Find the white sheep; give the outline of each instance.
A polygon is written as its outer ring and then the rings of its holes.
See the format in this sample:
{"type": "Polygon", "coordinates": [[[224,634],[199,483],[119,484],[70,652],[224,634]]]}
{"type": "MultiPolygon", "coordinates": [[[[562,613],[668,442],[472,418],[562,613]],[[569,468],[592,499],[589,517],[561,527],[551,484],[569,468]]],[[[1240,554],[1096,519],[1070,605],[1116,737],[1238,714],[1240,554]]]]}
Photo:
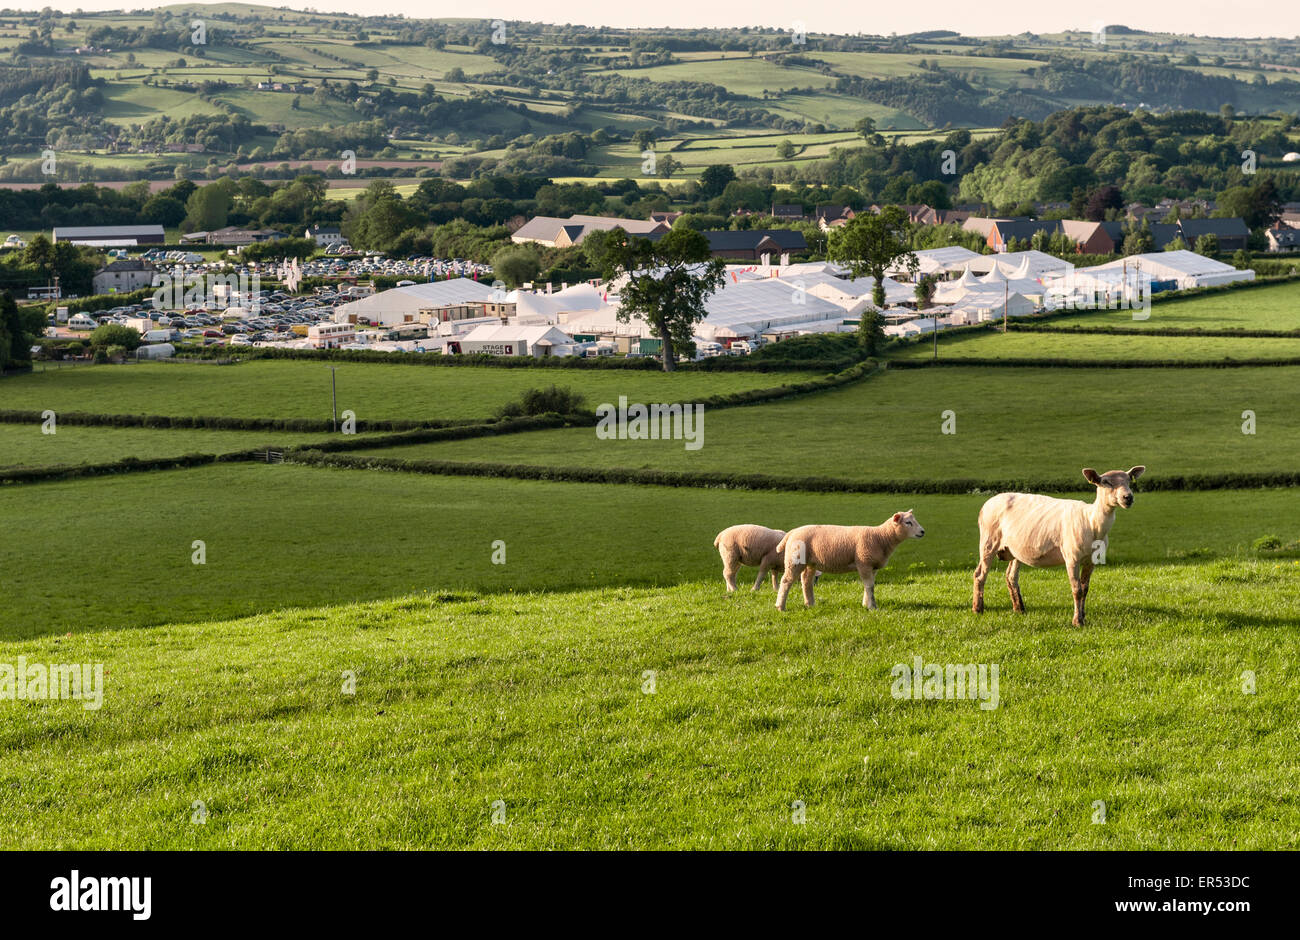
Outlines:
{"type": "Polygon", "coordinates": [[[816,582],[814,571],[833,573],[857,572],[863,584],[863,606],[875,610],[874,587],[875,572],[885,566],[895,549],[909,538],[922,538],[925,532],[911,510],[895,514],[881,526],[808,525],[799,527],[788,533],[777,547],[784,555],[784,572],[776,603],[777,609],[784,611],[786,599],[796,576],[800,577],[805,605],[811,607],[814,603],[813,587],[816,582]]]}
{"type": "Polygon", "coordinates": [[[1146,469],[1137,465],[1127,472],[1115,470],[1100,474],[1090,467],[1082,470],[1084,478],[1096,486],[1096,499],[1091,503],[1033,494],[1003,493],[990,498],[980,510],[980,561],[974,573],[973,612],[984,612],[983,587],[994,558],[1009,561],[1006,580],[1014,611],[1026,610],[1017,581],[1022,563],[1035,567],[1066,566],[1074,598],[1074,626],[1084,625],[1085,604],[1096,553],[1104,550],[1117,507],[1131,508],[1134,501],[1132,484],[1146,469]]]}
{"type": "Polygon", "coordinates": [[[784,531],[753,524],[739,524],[728,527],[718,534],[713,543],[718,550],[723,563],[723,572],[728,594],[737,590],[736,575],[741,565],[758,566],[759,572],[751,591],[758,591],[766,574],[771,570],[772,584],[776,588],[776,570],[781,567],[782,559],[777,547],[785,535],[784,531]]]}

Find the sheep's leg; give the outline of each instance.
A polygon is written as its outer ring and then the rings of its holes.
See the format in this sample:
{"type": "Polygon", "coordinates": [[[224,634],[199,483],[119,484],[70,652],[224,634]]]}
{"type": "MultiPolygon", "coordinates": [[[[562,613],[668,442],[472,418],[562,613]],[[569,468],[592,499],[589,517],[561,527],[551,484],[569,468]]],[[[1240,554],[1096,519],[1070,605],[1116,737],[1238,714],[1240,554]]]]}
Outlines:
{"type": "Polygon", "coordinates": [[[734,555],[728,555],[723,557],[724,565],[723,573],[727,588],[727,593],[734,593],[737,589],[737,583],[736,576],[740,566],[738,557],[734,555]]]}
{"type": "Polygon", "coordinates": [[[984,612],[984,587],[986,579],[997,553],[996,545],[988,539],[983,539],[980,548],[980,561],[975,570],[973,578],[974,584],[972,607],[973,612],[979,614],[984,612]]]}
{"type": "Polygon", "coordinates": [[[753,586],[752,591],[757,592],[761,587],[765,577],[771,570],[773,588],[776,588],[776,573],[775,568],[781,558],[774,553],[770,553],[761,559],[758,574],[753,586]]]}
{"type": "Polygon", "coordinates": [[[1018,579],[1021,566],[1021,562],[1013,557],[1009,562],[1006,573],[1006,581],[1011,599],[1013,610],[1019,612],[1025,612],[1025,607],[1018,583],[1018,579]]]}
{"type": "Polygon", "coordinates": [[[1067,569],[1071,586],[1074,604],[1074,617],[1072,622],[1074,626],[1084,626],[1084,588],[1079,564],[1075,562],[1067,562],[1067,569]]]}
{"type": "Polygon", "coordinates": [[[794,566],[787,565],[779,587],[775,606],[779,611],[784,611],[786,602],[789,592],[793,585],[795,574],[794,566]]]}
{"type": "Polygon", "coordinates": [[[813,587],[815,582],[814,578],[815,572],[813,568],[803,565],[800,575],[803,595],[805,606],[811,608],[815,602],[813,587]]]}
{"type": "Polygon", "coordinates": [[[1080,577],[1081,589],[1081,598],[1079,606],[1079,619],[1081,625],[1084,621],[1086,614],[1085,608],[1090,585],[1090,581],[1094,568],[1091,564],[1085,563],[1082,568],[1080,577]]]}
{"type": "Polygon", "coordinates": [[[751,589],[751,592],[757,592],[760,588],[768,571],[770,564],[765,558],[760,564],[757,577],[751,589]]]}
{"type": "Polygon", "coordinates": [[[877,607],[874,596],[874,569],[870,567],[859,568],[859,574],[864,588],[863,599],[863,606],[870,610],[875,610],[877,607]]]}

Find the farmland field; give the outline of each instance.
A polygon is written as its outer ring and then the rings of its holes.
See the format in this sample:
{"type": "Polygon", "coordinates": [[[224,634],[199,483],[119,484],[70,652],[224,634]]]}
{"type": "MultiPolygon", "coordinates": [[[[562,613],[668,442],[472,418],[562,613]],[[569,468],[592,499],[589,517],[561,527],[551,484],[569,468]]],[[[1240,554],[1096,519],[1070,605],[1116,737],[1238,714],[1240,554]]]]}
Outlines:
{"type": "Polygon", "coordinates": [[[40,423],[25,424],[0,424],[0,468],[45,466],[111,462],[128,457],[141,459],[179,456],[189,454],[220,454],[246,450],[309,444],[324,439],[326,435],[272,431],[266,432],[178,429],[159,430],[134,427],[111,428],[99,426],[57,425],[54,434],[43,433],[40,423]]]}
{"type": "MultiPolygon", "coordinates": [[[[1209,361],[1281,358],[1300,360],[1300,338],[1206,337],[1182,336],[1175,338],[1145,334],[1138,329],[1131,335],[1078,334],[1046,332],[1021,332],[1001,333],[999,324],[986,330],[939,336],[939,358],[1021,359],[1054,358],[1116,360],[1151,360],[1209,361]]],[[[896,355],[900,358],[927,359],[934,356],[930,341],[919,341],[902,346],[896,355]]]]}
{"type": "Polygon", "coordinates": [[[1191,299],[1153,304],[1148,320],[1133,320],[1132,311],[1116,310],[1111,311],[1101,310],[1051,318],[1049,326],[1105,326],[1139,330],[1166,328],[1189,329],[1230,329],[1283,331],[1300,329],[1300,281],[1281,284],[1212,294],[1191,299]]]}
{"type": "Polygon", "coordinates": [[[978,620],[965,608],[970,581],[962,570],[895,576],[881,611],[865,615],[847,588],[810,611],[775,612],[770,592],[726,598],[717,579],[646,589],[622,587],[540,595],[423,593],[372,604],[270,612],[243,620],[178,623],[153,629],[91,632],[6,644],[8,653],[39,661],[108,659],[104,706],[93,711],[72,700],[18,709],[0,732],[0,831],[25,848],[417,848],[1295,849],[1300,825],[1300,739],[1293,632],[1300,580],[1277,566],[1253,561],[1119,568],[1098,579],[1095,628],[1064,627],[1060,573],[1026,578],[1031,613],[1013,616],[1002,603],[978,620]],[[911,701],[891,695],[893,669],[916,660],[995,664],[1000,670],[996,701],[911,701]],[[1243,695],[1241,673],[1249,668],[1260,679],[1256,693],[1243,695]],[[207,825],[190,824],[192,801],[205,801],[207,825]],[[806,824],[790,824],[795,800],[807,806],[806,824]],[[1092,824],[1098,799],[1109,807],[1106,826],[1092,824]],[[497,800],[504,806],[504,825],[490,822],[497,800]]]}
{"type": "MultiPolygon", "coordinates": [[[[0,390],[5,408],[108,413],[329,419],[331,415],[331,372],[328,364],[288,360],[251,360],[232,365],[178,363],[80,367],[40,372],[4,380],[0,390]]],[[[631,400],[661,401],[661,396],[705,396],[808,380],[809,375],[773,373],[681,374],[674,378],[655,371],[472,369],[436,366],[336,363],[338,410],[353,410],[359,420],[485,418],[529,388],[554,384],[578,386],[588,397],[588,408],[627,394],[631,400]]]]}
{"type": "Polygon", "coordinates": [[[1300,367],[1213,369],[1064,369],[943,366],[917,370],[889,370],[847,387],[809,397],[705,413],[702,448],[688,451],[681,440],[600,440],[590,427],[365,451],[372,456],[564,466],[651,468],[871,480],[972,479],[1078,479],[1080,468],[1102,461],[1130,466],[1142,463],[1166,475],[1219,472],[1227,465],[1263,471],[1291,469],[1300,465],[1300,412],[1293,406],[1300,367]],[[1259,421],[1255,435],[1242,434],[1242,410],[1254,410],[1259,421]],[[954,412],[954,434],[943,433],[944,412],[954,412]]]}

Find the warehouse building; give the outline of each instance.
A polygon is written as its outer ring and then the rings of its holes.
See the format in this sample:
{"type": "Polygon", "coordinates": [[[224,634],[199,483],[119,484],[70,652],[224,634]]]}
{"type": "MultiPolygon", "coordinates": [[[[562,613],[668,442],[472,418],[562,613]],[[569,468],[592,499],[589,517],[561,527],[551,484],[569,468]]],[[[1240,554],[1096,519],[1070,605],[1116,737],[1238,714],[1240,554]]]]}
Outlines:
{"type": "Polygon", "coordinates": [[[102,247],[129,247],[146,244],[162,244],[166,241],[163,225],[129,225],[121,226],[54,227],[51,240],[55,243],[63,241],[102,247]]]}

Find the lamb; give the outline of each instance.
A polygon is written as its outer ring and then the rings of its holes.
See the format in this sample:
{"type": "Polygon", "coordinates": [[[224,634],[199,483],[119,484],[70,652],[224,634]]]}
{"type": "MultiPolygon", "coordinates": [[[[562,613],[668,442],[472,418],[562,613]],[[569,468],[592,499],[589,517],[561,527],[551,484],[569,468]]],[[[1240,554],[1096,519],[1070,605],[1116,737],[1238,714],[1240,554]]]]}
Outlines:
{"type": "Polygon", "coordinates": [[[766,574],[771,571],[773,588],[776,587],[776,570],[783,562],[778,547],[786,532],[752,524],[740,524],[729,527],[718,534],[713,543],[719,551],[723,564],[723,573],[729,594],[737,590],[736,573],[742,565],[759,566],[759,573],[751,591],[758,591],[766,574]]]}
{"type": "Polygon", "coordinates": [[[896,513],[881,526],[806,525],[792,530],[781,541],[776,550],[784,554],[784,572],[776,602],[777,609],[784,612],[786,599],[796,576],[800,576],[805,606],[813,607],[814,570],[830,573],[857,572],[863,584],[863,606],[875,611],[874,584],[875,572],[886,565],[894,550],[909,538],[921,538],[926,533],[911,511],[896,513]]]}
{"type": "Polygon", "coordinates": [[[983,587],[994,557],[1009,561],[1006,580],[1014,611],[1024,612],[1025,608],[1017,580],[1022,563],[1035,567],[1066,566],[1074,599],[1074,626],[1085,624],[1085,605],[1097,550],[1104,550],[1117,507],[1130,508],[1134,502],[1132,483],[1146,471],[1144,466],[1134,466],[1128,472],[1113,470],[1099,475],[1092,467],[1081,470],[1085,479],[1097,488],[1094,503],[1021,493],[1001,493],[989,499],[980,510],[980,561],[974,573],[973,611],[978,614],[984,611],[983,587]]]}

